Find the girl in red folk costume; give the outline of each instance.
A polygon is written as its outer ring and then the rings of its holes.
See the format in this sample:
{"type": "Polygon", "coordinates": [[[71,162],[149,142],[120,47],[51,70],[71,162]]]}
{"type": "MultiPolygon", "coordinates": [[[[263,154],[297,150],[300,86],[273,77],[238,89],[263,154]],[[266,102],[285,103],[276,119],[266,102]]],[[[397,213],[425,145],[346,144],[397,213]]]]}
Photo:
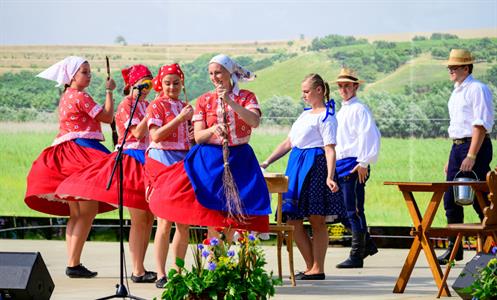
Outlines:
{"type": "Polygon", "coordinates": [[[46,148],[34,162],[27,178],[27,189],[25,201],[30,208],[44,213],[69,217],[66,228],[66,239],[68,256],[67,277],[93,277],[98,274],[89,270],[80,263],[81,254],[90,230],[92,222],[97,212],[103,212],[115,209],[110,205],[93,201],[63,201],[55,196],[56,189],[63,180],[75,172],[88,165],[96,159],[105,157],[109,152],[99,141],[105,140],[101,130],[100,122],[111,123],[113,119],[113,103],[112,92],[116,86],[114,81],[110,78],[106,83],[107,94],[104,106],[98,105],[84,89],[89,86],[91,79],[91,72],[89,63],[83,58],[71,56],[59,62],[37,75],[42,78],[52,80],[66,87],[59,103],[59,132],[51,147],[46,148]]]}
{"type": "MultiPolygon", "coordinates": [[[[144,260],[152,229],[154,218],[145,199],[144,173],[145,151],[148,146],[148,137],[146,111],[148,104],[146,98],[149,93],[150,89],[142,89],[133,117],[130,121],[131,110],[138,96],[138,90],[134,87],[147,82],[151,84],[152,74],[146,66],[138,64],[122,70],[123,79],[126,85],[124,89],[125,97],[118,106],[115,118],[119,139],[118,145],[122,145],[125,130],[129,126],[129,131],[124,146],[122,158],[123,166],[123,206],[128,208],[131,218],[131,225],[129,239],[129,245],[132,258],[133,269],[131,279],[137,283],[152,282],[156,280],[157,273],[145,270],[144,260]]],[[[64,198],[90,199],[118,206],[118,177],[115,173],[110,189],[106,191],[106,184],[111,174],[114,165],[117,151],[110,155],[73,174],[61,183],[56,191],[57,196],[64,198]]]]}
{"type": "Polygon", "coordinates": [[[241,67],[225,55],[217,55],[210,61],[209,68],[210,78],[217,90],[203,94],[197,101],[196,112],[193,118],[196,144],[192,148],[183,161],[170,166],[164,176],[169,185],[160,191],[163,201],[156,203],[151,202],[151,210],[157,215],[168,220],[186,224],[209,226],[209,236],[217,236],[212,227],[226,227],[247,229],[263,232],[268,232],[268,216],[271,212],[269,196],[266,184],[253,150],[248,144],[252,128],[258,127],[260,119],[260,111],[256,96],[248,90],[239,90],[237,81],[250,78],[251,73],[241,67]],[[238,189],[244,215],[231,218],[224,193],[223,178],[224,168],[222,142],[227,137],[229,144],[229,166],[238,189]],[[225,107],[227,123],[224,123],[221,104],[225,107]]]}
{"type": "MultiPolygon", "coordinates": [[[[158,98],[153,101],[147,110],[148,123],[151,141],[145,165],[149,181],[148,192],[151,210],[155,213],[154,208],[160,207],[165,198],[162,191],[169,188],[170,183],[166,174],[169,166],[184,159],[190,147],[190,142],[193,138],[193,132],[189,130],[187,121],[193,117],[193,108],[179,99],[184,82],[184,75],[178,63],[161,67],[153,81],[154,89],[161,94],[158,98]]],[[[169,245],[169,239],[172,222],[158,214],[158,223],[154,242],[155,256],[158,278],[156,286],[161,289],[167,281],[165,267],[169,245]]],[[[177,221],[172,245],[174,257],[185,258],[189,237],[189,226],[177,221]]],[[[174,176],[174,172],[168,175],[174,176]]]]}

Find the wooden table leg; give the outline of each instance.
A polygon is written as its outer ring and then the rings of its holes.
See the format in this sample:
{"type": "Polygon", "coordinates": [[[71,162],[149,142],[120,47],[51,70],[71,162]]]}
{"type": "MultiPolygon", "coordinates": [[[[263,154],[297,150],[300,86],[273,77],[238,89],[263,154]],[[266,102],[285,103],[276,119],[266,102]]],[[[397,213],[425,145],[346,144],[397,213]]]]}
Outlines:
{"type": "Polygon", "coordinates": [[[433,246],[428,237],[426,233],[429,228],[430,228],[435,216],[442,197],[444,193],[442,192],[434,192],[431,200],[428,205],[422,220],[420,228],[420,238],[421,244],[425,254],[426,258],[431,270],[439,291],[443,285],[443,290],[440,295],[446,296],[450,296],[450,292],[448,286],[443,280],[443,274],[434,250],[433,246]]]}
{"type": "MultiPolygon", "coordinates": [[[[419,232],[416,232],[413,243],[411,247],[409,252],[394,288],[393,293],[403,293],[411,275],[413,269],[417,260],[421,249],[422,249],[421,245],[419,232]]],[[[403,195],[410,214],[415,228],[420,228],[421,224],[421,215],[419,209],[412,193],[413,192],[403,192],[403,195]]]]}
{"type": "Polygon", "coordinates": [[[450,296],[450,292],[446,282],[443,281],[443,274],[441,268],[439,264],[433,247],[431,243],[424,232],[421,238],[421,244],[423,249],[431,271],[434,279],[437,285],[437,287],[440,291],[442,285],[444,286],[441,295],[444,296],[450,296]]]}
{"type": "Polygon", "coordinates": [[[412,192],[403,191],[403,195],[404,197],[415,228],[415,237],[407,258],[394,288],[393,293],[403,293],[419,255],[421,249],[423,249],[427,260],[438,288],[439,288],[443,285],[442,295],[446,296],[450,296],[450,292],[446,284],[442,284],[443,274],[435,254],[433,247],[426,233],[429,228],[430,228],[444,192],[435,191],[430,201],[423,217],[422,218],[412,192]]]}
{"type": "Polygon", "coordinates": [[[282,259],[281,254],[282,246],[284,238],[284,233],[280,231],[278,231],[277,236],[277,255],[278,271],[278,275],[280,280],[282,280],[282,259]]]}
{"type": "Polygon", "coordinates": [[[414,240],[399,276],[396,283],[394,288],[393,293],[403,293],[408,282],[420,252],[422,248],[419,237],[415,236],[414,240]]]}
{"type": "Polygon", "coordinates": [[[494,243],[497,244],[497,233],[493,232],[495,233],[491,233],[485,237],[484,241],[483,250],[486,253],[490,253],[490,252],[492,249],[494,243]]]}

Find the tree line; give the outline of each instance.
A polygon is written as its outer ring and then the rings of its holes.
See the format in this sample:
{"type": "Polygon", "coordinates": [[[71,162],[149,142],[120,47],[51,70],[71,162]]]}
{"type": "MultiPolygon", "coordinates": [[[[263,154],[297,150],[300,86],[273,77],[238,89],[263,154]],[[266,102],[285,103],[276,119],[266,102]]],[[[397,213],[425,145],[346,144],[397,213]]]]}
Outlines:
{"type": "MultiPolygon", "coordinates": [[[[310,46],[310,51],[325,51],[327,59],[357,70],[361,77],[370,83],[391,73],[410,60],[424,53],[430,54],[433,59],[447,59],[450,49],[457,47],[470,49],[479,62],[494,63],[497,56],[497,40],[488,38],[474,39],[459,39],[454,35],[433,33],[430,38],[414,37],[412,42],[399,42],[377,41],[370,43],[366,40],[343,36],[333,35],[314,39],[310,46]]],[[[447,101],[453,87],[448,79],[442,82],[433,82],[424,85],[414,84],[404,86],[404,91],[400,93],[391,93],[387,91],[363,94],[361,98],[369,105],[378,120],[378,124],[384,136],[392,136],[405,137],[410,136],[429,137],[445,135],[448,123],[447,101]]],[[[18,73],[5,73],[0,76],[0,121],[12,120],[17,121],[44,120],[56,110],[62,90],[54,88],[54,83],[36,77],[34,72],[23,71],[18,73]]],[[[282,96],[275,96],[269,99],[260,99],[263,112],[263,122],[267,124],[290,125],[303,110],[303,102],[284,95],[284,91],[276,91],[282,96]]],[[[190,62],[181,64],[184,71],[188,75],[185,82],[188,99],[195,100],[201,93],[213,89],[207,71],[208,63],[213,54],[205,54],[190,62]]],[[[268,57],[259,60],[249,56],[239,56],[234,58],[241,64],[254,71],[262,70],[295,57],[297,53],[288,53],[281,50],[268,57]]],[[[91,86],[87,89],[97,102],[105,98],[104,75],[93,74],[91,86]]],[[[490,84],[495,96],[497,84],[497,65],[490,65],[481,81],[490,84]]],[[[119,69],[112,73],[120,91],[124,85],[119,69]]],[[[154,75],[160,66],[149,66],[154,75]]],[[[115,98],[119,102],[121,98],[116,92],[115,98]]],[[[154,94],[148,98],[153,100],[154,94]]]]}
{"type": "MultiPolygon", "coordinates": [[[[449,123],[449,119],[447,103],[453,89],[453,84],[448,80],[436,83],[405,85],[403,93],[376,92],[358,93],[359,98],[368,105],[374,116],[383,137],[396,137],[405,138],[409,137],[426,138],[447,136],[447,130],[449,123]]],[[[274,96],[262,104],[263,116],[263,124],[276,125],[291,125],[297,118],[303,110],[303,101],[298,101],[287,96],[274,96]]],[[[497,103],[495,99],[497,92],[497,65],[493,65],[480,80],[488,84],[494,97],[494,112],[497,117],[497,103]]],[[[337,112],[340,107],[340,97],[336,91],[332,91],[331,97],[335,100],[337,112]]]]}
{"type": "MultiPolygon", "coordinates": [[[[20,121],[45,120],[47,116],[54,112],[58,105],[61,93],[63,92],[63,87],[54,88],[55,82],[49,81],[36,77],[37,72],[24,71],[17,73],[8,72],[0,75],[0,121],[20,121]]],[[[204,54],[193,61],[188,63],[182,64],[182,69],[188,76],[185,83],[187,98],[191,100],[195,99],[203,93],[213,88],[208,75],[207,66],[209,61],[214,54],[204,54]]],[[[275,53],[274,55],[258,60],[248,56],[243,56],[237,57],[238,61],[249,69],[255,71],[269,67],[275,63],[290,59],[297,54],[275,53]]],[[[105,77],[94,72],[92,77],[92,81],[87,90],[92,97],[98,102],[102,102],[105,97],[105,91],[104,87],[105,77]]],[[[111,73],[118,87],[114,96],[117,101],[121,100],[119,93],[124,88],[124,84],[120,70],[116,70],[111,73]]],[[[157,74],[160,65],[156,66],[148,66],[152,73],[157,74]]],[[[149,100],[155,97],[153,90],[149,100]]]]}

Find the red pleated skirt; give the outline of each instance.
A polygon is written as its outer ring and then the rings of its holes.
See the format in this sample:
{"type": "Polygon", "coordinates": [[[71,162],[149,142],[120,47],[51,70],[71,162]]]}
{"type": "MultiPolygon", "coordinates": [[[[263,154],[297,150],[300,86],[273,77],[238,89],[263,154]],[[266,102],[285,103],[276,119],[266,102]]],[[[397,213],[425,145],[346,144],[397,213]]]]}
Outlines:
{"type": "MultiPolygon", "coordinates": [[[[56,189],[66,178],[95,161],[103,158],[108,155],[101,151],[86,147],[81,146],[72,141],[68,141],[57,145],[46,148],[33,163],[30,171],[27,177],[27,189],[25,197],[25,202],[31,209],[48,214],[63,216],[70,216],[69,207],[66,201],[63,201],[55,196],[56,189]]],[[[105,203],[100,203],[98,212],[101,213],[113,210],[115,207],[105,203]]]]}
{"type": "MultiPolygon", "coordinates": [[[[74,173],[63,181],[58,187],[56,191],[56,196],[63,199],[72,200],[94,200],[118,206],[118,171],[114,175],[110,188],[106,191],[106,186],[110,177],[117,154],[117,151],[102,159],[74,173]]],[[[143,166],[134,158],[123,153],[122,157],[124,177],[123,178],[123,206],[145,210],[149,210],[149,206],[145,199],[144,170],[143,166]]]]}
{"type": "Polygon", "coordinates": [[[250,230],[261,232],[269,232],[269,216],[246,216],[244,220],[236,220],[229,218],[225,212],[209,209],[201,205],[195,197],[195,193],[185,170],[183,161],[174,164],[170,166],[166,166],[156,160],[146,157],[145,170],[147,179],[149,204],[151,211],[157,216],[166,220],[183,224],[220,227],[227,227],[250,230]]]}

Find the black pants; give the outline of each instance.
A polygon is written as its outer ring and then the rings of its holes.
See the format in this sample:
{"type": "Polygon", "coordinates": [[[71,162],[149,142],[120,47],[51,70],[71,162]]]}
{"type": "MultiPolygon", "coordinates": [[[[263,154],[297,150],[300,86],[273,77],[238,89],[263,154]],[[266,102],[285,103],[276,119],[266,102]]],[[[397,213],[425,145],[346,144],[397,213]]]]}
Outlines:
{"type": "MultiPolygon", "coordinates": [[[[489,165],[492,159],[492,144],[490,138],[485,138],[477,155],[473,169],[479,180],[484,181],[486,180],[486,175],[490,169],[489,165]]],[[[460,145],[453,144],[450,154],[446,181],[452,181],[459,170],[463,160],[466,158],[471,143],[469,141],[460,145]]],[[[464,218],[463,207],[454,202],[454,196],[452,187],[450,187],[444,195],[444,206],[448,223],[464,223],[464,218]]],[[[473,201],[473,207],[481,219],[483,219],[483,215],[478,203],[478,201],[473,201]]],[[[487,197],[485,193],[483,197],[487,197]]],[[[460,177],[461,174],[457,176],[460,177]]]]}
{"type": "MultiPolygon", "coordinates": [[[[352,232],[367,233],[367,226],[366,217],[364,212],[365,192],[365,182],[360,184],[357,172],[352,173],[352,174],[339,178],[338,183],[343,194],[343,198],[347,216],[348,222],[343,222],[346,227],[350,226],[352,232]]],[[[366,182],[370,175],[369,173],[365,180],[366,182]]],[[[369,166],[367,171],[370,171],[369,166]]]]}

